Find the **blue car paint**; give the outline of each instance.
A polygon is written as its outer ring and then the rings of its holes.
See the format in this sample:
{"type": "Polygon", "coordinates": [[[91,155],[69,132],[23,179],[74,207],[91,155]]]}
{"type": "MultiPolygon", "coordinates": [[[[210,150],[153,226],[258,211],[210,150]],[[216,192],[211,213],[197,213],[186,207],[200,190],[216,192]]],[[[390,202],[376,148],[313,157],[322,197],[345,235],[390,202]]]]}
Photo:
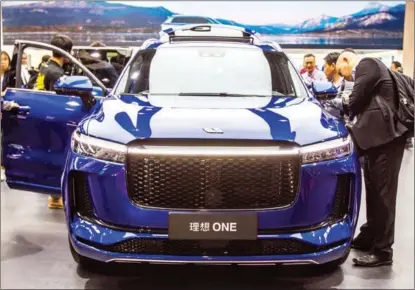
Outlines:
{"type": "MultiPolygon", "coordinates": [[[[137,255],[105,252],[79,242],[76,237],[103,244],[110,244],[134,237],[167,239],[166,235],[139,234],[133,230],[138,227],[168,229],[168,210],[140,208],[132,204],[126,192],[126,173],[124,165],[90,158],[73,153],[70,149],[70,137],[77,125],[82,133],[119,143],[126,144],[136,139],[153,138],[200,138],[279,140],[290,141],[302,146],[347,136],[347,131],[343,124],[325,112],[314,98],[301,99],[272,97],[266,98],[186,98],[166,99],[154,97],[123,95],[118,97],[110,96],[104,100],[99,98],[95,106],[89,112],[83,108],[81,98],[50,93],[15,89],[6,91],[5,100],[17,102],[21,105],[30,107],[29,113],[16,116],[11,113],[4,113],[2,126],[5,133],[3,139],[5,163],[9,186],[53,194],[62,191],[65,204],[65,213],[72,244],[80,255],[102,261],[133,259],[160,261],[164,260],[197,262],[222,261],[244,261],[259,262],[264,261],[311,260],[317,263],[325,263],[342,257],[348,251],[357,223],[361,189],[360,165],[356,152],[345,158],[301,166],[301,183],[296,201],[290,206],[278,209],[258,210],[259,229],[280,229],[316,225],[324,221],[332,208],[337,174],[352,173],[355,178],[350,206],[352,210],[348,218],[344,221],[311,231],[274,235],[259,235],[258,238],[280,238],[289,236],[311,243],[323,245],[346,239],[344,244],[323,252],[304,255],[237,257],[196,257],[137,255]],[[69,205],[68,176],[72,170],[81,171],[88,174],[95,211],[103,224],[92,223],[73,215],[69,205]],[[220,127],[225,133],[220,135],[206,135],[202,127],[220,127]],[[121,225],[132,230],[116,230],[110,225],[121,225]]],[[[100,94],[101,89],[92,88],[93,94],[100,94]]]]}
{"type": "Polygon", "coordinates": [[[69,90],[74,88],[78,91],[90,92],[93,88],[91,83],[88,77],[80,76],[63,76],[57,80],[54,86],[55,90],[69,90]]]}
{"type": "Polygon", "coordinates": [[[57,95],[51,92],[37,91],[31,91],[19,89],[8,89],[3,100],[16,102],[20,105],[29,107],[29,112],[25,114],[16,114],[12,112],[4,112],[2,118],[3,140],[3,159],[4,165],[7,169],[7,180],[11,188],[25,185],[34,186],[36,190],[50,190],[54,193],[61,193],[61,176],[70,144],[69,140],[72,133],[78,125],[82,131],[86,132],[84,125],[87,120],[83,118],[89,113],[84,108],[80,97],[57,95]]]}
{"type": "MultiPolygon", "coordinates": [[[[125,185],[126,175],[124,165],[102,161],[70,153],[69,161],[66,165],[63,183],[66,199],[68,195],[69,186],[67,177],[69,172],[76,171],[87,173],[90,186],[93,193],[92,200],[98,217],[109,224],[122,225],[133,228],[144,227],[166,229],[169,211],[164,210],[136,207],[129,199],[125,185]]],[[[255,210],[259,215],[259,229],[268,229],[296,227],[318,224],[325,220],[333,207],[333,200],[336,183],[336,174],[360,172],[360,168],[356,166],[358,159],[355,154],[341,160],[322,162],[317,164],[303,165],[300,173],[301,183],[295,203],[290,206],[273,210],[255,210]]],[[[357,195],[351,200],[355,214],[359,208],[361,175],[357,174],[354,185],[357,195]]],[[[74,214],[67,210],[67,219],[74,214]]]]}
{"type": "Polygon", "coordinates": [[[195,98],[187,97],[181,97],[170,100],[168,96],[152,96],[145,101],[137,100],[133,106],[123,98],[111,98],[105,101],[97,114],[92,117],[88,125],[88,135],[119,143],[126,144],[136,139],[145,138],[202,138],[277,140],[289,140],[302,146],[342,137],[347,135],[346,129],[334,118],[327,114],[321,114],[325,111],[316,103],[307,99],[292,98],[264,97],[241,99],[218,97],[199,97],[195,98]],[[218,136],[211,135],[200,129],[206,127],[217,127],[222,129],[224,133],[218,136]],[[309,126],[303,126],[306,121],[309,126]],[[315,132],[310,134],[311,129],[315,132]],[[321,126],[322,122],[326,126],[321,126]]]}
{"type": "MultiPolygon", "coordinates": [[[[359,162],[356,153],[349,157],[339,160],[323,162],[317,164],[303,165],[301,171],[301,186],[297,199],[293,205],[282,209],[268,210],[257,210],[259,229],[280,229],[307,226],[311,224],[318,224],[326,218],[333,206],[332,202],[334,194],[337,174],[352,172],[357,173],[354,185],[354,195],[350,202],[351,206],[351,214],[346,220],[310,231],[268,235],[258,235],[258,239],[271,238],[279,239],[289,237],[315,244],[320,246],[346,240],[344,244],[323,252],[301,255],[233,257],[205,257],[141,255],[114,253],[102,251],[81,242],[77,238],[105,245],[109,245],[136,237],[143,238],[151,238],[168,239],[167,234],[153,234],[139,233],[133,229],[139,228],[168,229],[168,211],[163,210],[139,208],[132,204],[128,197],[125,186],[125,169],[123,165],[95,160],[71,153],[70,160],[65,170],[69,172],[73,170],[87,172],[92,192],[100,193],[93,196],[93,203],[97,214],[100,218],[104,225],[97,224],[73,215],[68,206],[66,213],[72,243],[76,250],[84,256],[97,260],[108,262],[114,260],[127,259],[145,261],[219,262],[228,261],[244,262],[249,261],[253,262],[310,260],[316,263],[324,263],[338,259],[345,255],[349,248],[351,239],[356,227],[360,205],[361,180],[359,162]],[[126,229],[122,231],[106,225],[123,225],[126,229]]],[[[65,190],[64,199],[66,203],[69,196],[69,191],[65,190]]],[[[64,178],[64,188],[68,188],[68,180],[64,178]]]]}
{"type": "MultiPolygon", "coordinates": [[[[343,244],[325,251],[310,254],[292,255],[248,256],[250,257],[238,256],[196,256],[146,255],[128,254],[120,255],[116,253],[101,251],[78,241],[77,238],[82,237],[87,240],[96,241],[104,245],[108,245],[128,239],[135,238],[147,238],[168,239],[167,235],[138,234],[133,232],[129,232],[119,231],[92,224],[79,218],[75,218],[71,225],[71,242],[77,251],[88,257],[104,262],[109,262],[113,260],[130,260],[168,262],[207,263],[222,262],[247,262],[258,263],[271,261],[282,262],[311,261],[317,264],[322,264],[342,258],[348,250],[350,246],[350,240],[343,244]]],[[[353,233],[354,229],[349,219],[344,221],[327,227],[305,233],[297,233],[270,235],[259,235],[258,239],[272,238],[273,239],[292,238],[318,245],[324,245],[349,238],[353,233]]]]}

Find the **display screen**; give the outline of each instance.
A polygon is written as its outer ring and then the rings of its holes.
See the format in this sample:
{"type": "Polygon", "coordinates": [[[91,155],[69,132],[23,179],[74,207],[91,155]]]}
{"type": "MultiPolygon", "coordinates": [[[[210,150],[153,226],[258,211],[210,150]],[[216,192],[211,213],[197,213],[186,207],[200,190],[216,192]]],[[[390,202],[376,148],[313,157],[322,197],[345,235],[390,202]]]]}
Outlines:
{"type": "Polygon", "coordinates": [[[195,24],[218,23],[249,28],[259,32],[263,38],[275,40],[284,48],[341,48],[351,47],[359,49],[402,49],[405,8],[405,1],[383,1],[379,2],[357,1],[228,1],[199,2],[196,6],[189,1],[180,2],[172,1],[157,1],[156,3],[140,1],[78,1],[26,1],[22,4],[2,0],[3,14],[4,44],[9,45],[16,39],[22,39],[49,42],[55,33],[63,33],[70,36],[76,45],[88,45],[94,41],[100,41],[113,46],[121,45],[138,46],[147,39],[159,37],[162,30],[187,24],[195,24]]]}

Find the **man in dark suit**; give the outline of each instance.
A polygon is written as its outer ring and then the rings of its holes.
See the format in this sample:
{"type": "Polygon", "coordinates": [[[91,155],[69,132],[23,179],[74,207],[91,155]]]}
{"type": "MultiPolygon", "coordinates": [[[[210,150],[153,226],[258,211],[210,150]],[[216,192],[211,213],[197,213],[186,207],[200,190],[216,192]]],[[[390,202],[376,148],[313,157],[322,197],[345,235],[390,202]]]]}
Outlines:
{"type": "Polygon", "coordinates": [[[336,66],[340,74],[348,81],[354,81],[353,91],[346,103],[350,116],[356,120],[350,130],[355,142],[364,158],[364,173],[366,192],[367,221],[360,229],[360,233],[352,242],[352,248],[368,252],[366,254],[353,260],[356,265],[370,267],[392,264],[394,236],[396,202],[399,172],[405,148],[406,134],[408,130],[405,126],[398,122],[394,113],[397,108],[397,94],[393,81],[386,66],[374,58],[365,58],[361,59],[354,52],[346,51],[339,56],[336,66]]]}

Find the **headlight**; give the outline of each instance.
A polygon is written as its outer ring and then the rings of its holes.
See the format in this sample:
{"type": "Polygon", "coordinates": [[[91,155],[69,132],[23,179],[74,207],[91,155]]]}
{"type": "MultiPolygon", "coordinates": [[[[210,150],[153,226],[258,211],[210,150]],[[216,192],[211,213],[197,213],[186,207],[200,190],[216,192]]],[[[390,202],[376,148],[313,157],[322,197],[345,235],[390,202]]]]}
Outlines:
{"type": "Polygon", "coordinates": [[[82,134],[77,130],[72,135],[71,147],[74,153],[95,158],[97,159],[110,161],[120,163],[124,163],[127,150],[127,147],[124,145],[115,143],[92,137],[82,134]]]}
{"type": "Polygon", "coordinates": [[[349,136],[346,138],[342,138],[330,141],[312,145],[303,147],[300,150],[302,155],[302,159],[303,163],[311,163],[318,162],[335,159],[348,156],[352,153],[353,149],[353,145],[349,136]]]}

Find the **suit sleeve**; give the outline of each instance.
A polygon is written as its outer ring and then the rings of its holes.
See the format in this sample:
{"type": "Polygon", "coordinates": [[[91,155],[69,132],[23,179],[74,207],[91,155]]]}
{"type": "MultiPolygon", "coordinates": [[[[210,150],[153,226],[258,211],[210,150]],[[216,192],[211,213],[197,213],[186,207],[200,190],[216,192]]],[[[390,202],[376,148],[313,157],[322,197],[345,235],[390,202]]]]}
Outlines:
{"type": "Polygon", "coordinates": [[[355,81],[352,92],[349,98],[349,102],[348,109],[351,115],[355,116],[363,112],[371,100],[373,92],[380,80],[380,69],[376,61],[370,58],[366,58],[361,60],[361,61],[356,68],[355,81]]]}
{"type": "Polygon", "coordinates": [[[415,84],[414,79],[408,76],[405,76],[405,78],[408,82],[410,87],[413,89],[415,89],[415,84]]]}

